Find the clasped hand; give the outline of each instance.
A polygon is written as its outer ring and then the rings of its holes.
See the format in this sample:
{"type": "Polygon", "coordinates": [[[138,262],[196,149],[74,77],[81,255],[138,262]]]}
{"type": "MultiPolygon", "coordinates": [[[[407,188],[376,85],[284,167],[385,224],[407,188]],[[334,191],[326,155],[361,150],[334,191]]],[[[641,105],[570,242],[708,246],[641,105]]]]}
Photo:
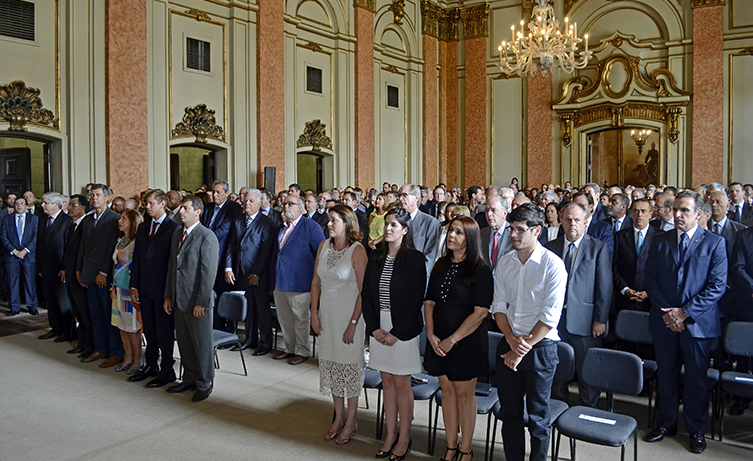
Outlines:
{"type": "Polygon", "coordinates": [[[382,329],[376,329],[372,334],[375,339],[380,343],[386,346],[392,346],[397,342],[397,338],[390,333],[382,329]]]}
{"type": "Polygon", "coordinates": [[[682,308],[676,307],[671,308],[662,308],[661,310],[666,313],[662,317],[666,327],[668,327],[671,331],[676,332],[681,332],[685,330],[685,320],[689,317],[682,308]]]}
{"type": "Polygon", "coordinates": [[[527,341],[531,339],[533,335],[518,336],[510,335],[510,337],[505,337],[511,350],[501,356],[504,360],[505,365],[514,371],[517,371],[517,366],[525,355],[533,348],[527,341]]]}

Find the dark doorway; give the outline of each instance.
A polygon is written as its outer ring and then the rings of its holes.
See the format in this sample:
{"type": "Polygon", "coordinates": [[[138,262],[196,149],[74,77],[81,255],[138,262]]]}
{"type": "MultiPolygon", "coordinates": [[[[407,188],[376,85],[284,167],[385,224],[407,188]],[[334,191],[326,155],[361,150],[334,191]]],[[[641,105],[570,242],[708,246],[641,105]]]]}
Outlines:
{"type": "Polygon", "coordinates": [[[190,192],[194,191],[203,185],[210,188],[213,181],[217,179],[218,172],[217,167],[216,152],[203,147],[189,146],[174,146],[170,148],[170,185],[171,189],[178,190],[182,189],[190,192]]]}
{"type": "Polygon", "coordinates": [[[323,184],[323,157],[312,152],[303,152],[297,154],[297,181],[303,191],[310,189],[318,193],[324,189],[323,184]]]}
{"type": "Polygon", "coordinates": [[[4,198],[10,191],[20,196],[27,190],[29,190],[32,181],[31,174],[31,152],[29,148],[22,147],[12,148],[0,149],[0,192],[4,198]]]}

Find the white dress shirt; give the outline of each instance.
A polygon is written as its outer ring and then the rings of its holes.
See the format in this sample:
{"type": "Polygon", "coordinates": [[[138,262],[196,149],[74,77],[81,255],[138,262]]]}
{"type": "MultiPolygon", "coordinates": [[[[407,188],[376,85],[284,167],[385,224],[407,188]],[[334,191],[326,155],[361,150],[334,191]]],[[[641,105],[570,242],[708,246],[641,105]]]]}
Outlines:
{"type": "Polygon", "coordinates": [[[536,242],[536,247],[524,265],[519,259],[516,250],[501,257],[497,266],[505,268],[495,272],[494,297],[491,308],[491,314],[504,313],[513,332],[517,337],[530,334],[536,324],[540,321],[551,328],[545,337],[552,340],[559,340],[557,329],[563,307],[568,275],[562,259],[536,242]]]}

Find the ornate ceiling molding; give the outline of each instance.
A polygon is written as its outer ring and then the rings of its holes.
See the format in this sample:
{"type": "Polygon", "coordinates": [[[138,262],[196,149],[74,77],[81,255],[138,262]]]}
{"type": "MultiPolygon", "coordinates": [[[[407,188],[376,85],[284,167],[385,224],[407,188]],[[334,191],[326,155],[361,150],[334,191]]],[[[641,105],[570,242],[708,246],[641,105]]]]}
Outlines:
{"type": "Polygon", "coordinates": [[[406,15],[405,8],[405,0],[394,0],[394,2],[390,5],[388,9],[393,12],[393,19],[395,24],[402,25],[403,19],[406,15]]]}
{"type": "Polygon", "coordinates": [[[428,0],[421,0],[422,26],[422,33],[437,38],[442,41],[458,41],[458,22],[460,18],[460,9],[456,8],[444,9],[428,0]]]}
{"type": "Polygon", "coordinates": [[[193,8],[185,10],[185,14],[186,14],[194,18],[199,22],[204,21],[211,21],[211,18],[207,12],[193,8]]]}
{"type": "Polygon", "coordinates": [[[211,138],[225,143],[225,134],[224,129],[216,124],[215,114],[215,110],[207,108],[206,104],[198,104],[200,105],[186,107],[182,121],[178,123],[172,131],[172,138],[181,137],[194,136],[197,143],[206,143],[207,138],[211,138]]]}
{"type": "Polygon", "coordinates": [[[22,80],[16,80],[9,84],[4,84],[0,85],[0,118],[5,120],[10,124],[9,131],[27,132],[26,124],[35,124],[44,126],[49,125],[57,129],[59,128],[59,119],[56,118],[52,111],[44,108],[40,96],[41,92],[39,89],[27,86],[22,80]]]}
{"type": "Polygon", "coordinates": [[[376,12],[376,0],[353,0],[353,6],[362,8],[374,13],[376,12]]]}
{"type": "Polygon", "coordinates": [[[490,8],[488,3],[462,8],[460,12],[461,19],[463,20],[464,39],[483,38],[488,37],[489,32],[488,27],[488,21],[490,8]]]}
{"type": "Polygon", "coordinates": [[[332,149],[332,141],[326,134],[326,124],[320,123],[322,122],[318,119],[308,122],[306,122],[304,131],[302,135],[300,135],[297,141],[297,147],[310,147],[315,151],[319,151],[321,148],[332,149]]]}
{"type": "Polygon", "coordinates": [[[727,0],[691,0],[691,4],[692,8],[706,7],[711,6],[724,6],[727,0]]]}

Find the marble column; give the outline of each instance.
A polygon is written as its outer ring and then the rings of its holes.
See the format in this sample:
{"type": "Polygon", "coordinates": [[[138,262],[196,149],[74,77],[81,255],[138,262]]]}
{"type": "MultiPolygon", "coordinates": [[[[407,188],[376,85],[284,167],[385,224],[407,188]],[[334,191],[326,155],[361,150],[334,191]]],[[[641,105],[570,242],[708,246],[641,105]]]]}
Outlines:
{"type": "Polygon", "coordinates": [[[432,36],[423,34],[423,43],[424,70],[423,75],[423,184],[432,189],[438,182],[438,114],[438,99],[437,58],[438,54],[437,47],[437,39],[432,36]]]}
{"type": "Polygon", "coordinates": [[[535,76],[527,78],[527,157],[526,165],[527,177],[525,181],[525,185],[538,188],[542,183],[551,183],[553,174],[553,153],[552,149],[553,141],[552,129],[553,113],[551,106],[552,92],[552,83],[551,74],[544,76],[540,73],[535,76]]]}
{"type": "Polygon", "coordinates": [[[284,106],[285,102],[284,87],[284,3],[279,0],[258,0],[257,41],[257,132],[258,140],[257,165],[258,169],[257,184],[260,187],[264,186],[264,167],[276,167],[275,178],[275,189],[281,190],[287,187],[285,180],[285,119],[284,106]]]}
{"type": "Polygon", "coordinates": [[[106,112],[106,134],[107,182],[117,195],[128,197],[138,196],[140,191],[146,189],[149,184],[148,157],[147,90],[147,27],[146,0],[108,0],[106,6],[106,112]]]}
{"type": "Polygon", "coordinates": [[[693,90],[692,109],[691,178],[687,185],[714,182],[723,182],[725,177],[724,166],[724,155],[726,151],[724,143],[724,79],[723,18],[724,0],[693,0],[693,90]]]}
{"type": "Polygon", "coordinates": [[[374,53],[373,28],[375,5],[375,0],[354,0],[354,20],[356,36],[355,51],[355,165],[355,185],[365,190],[375,185],[375,122],[374,53]]]}
{"type": "Polygon", "coordinates": [[[464,120],[465,124],[463,162],[464,168],[463,187],[468,187],[472,185],[484,186],[488,185],[488,163],[489,154],[487,110],[487,104],[488,94],[487,90],[486,59],[487,53],[489,4],[483,4],[461,9],[465,47],[465,83],[464,120]]]}

